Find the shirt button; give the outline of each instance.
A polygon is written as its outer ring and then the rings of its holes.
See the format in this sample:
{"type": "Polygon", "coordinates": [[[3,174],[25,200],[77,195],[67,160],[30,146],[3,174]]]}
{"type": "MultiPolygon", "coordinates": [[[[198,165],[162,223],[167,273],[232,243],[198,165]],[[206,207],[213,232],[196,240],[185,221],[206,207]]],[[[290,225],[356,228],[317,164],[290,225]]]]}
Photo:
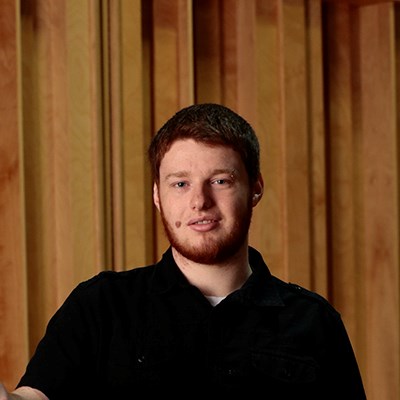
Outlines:
{"type": "Polygon", "coordinates": [[[292,371],[289,369],[285,368],[283,371],[283,374],[285,378],[290,379],[292,376],[292,371]]]}

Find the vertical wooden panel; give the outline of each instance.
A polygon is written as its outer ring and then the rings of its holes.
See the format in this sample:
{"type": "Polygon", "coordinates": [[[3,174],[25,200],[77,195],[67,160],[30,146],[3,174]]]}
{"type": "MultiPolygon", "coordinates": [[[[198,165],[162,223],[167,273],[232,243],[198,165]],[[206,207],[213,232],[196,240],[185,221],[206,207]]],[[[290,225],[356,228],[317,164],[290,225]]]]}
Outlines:
{"type": "Polygon", "coordinates": [[[195,96],[196,102],[201,103],[209,102],[222,103],[222,79],[221,75],[222,71],[222,60],[221,43],[222,39],[221,34],[221,9],[219,1],[211,0],[193,0],[194,38],[194,44],[195,88],[195,96]]]}
{"type": "Polygon", "coordinates": [[[322,33],[322,16],[321,3],[309,0],[306,3],[306,63],[307,67],[308,127],[310,159],[310,252],[310,288],[328,299],[328,280],[327,227],[327,208],[326,159],[325,118],[323,70],[322,33]]]}
{"type": "Polygon", "coordinates": [[[388,3],[362,7],[359,12],[360,24],[360,111],[362,134],[362,162],[360,166],[363,171],[363,232],[357,232],[362,236],[365,265],[364,266],[366,319],[365,323],[367,348],[366,357],[368,365],[366,379],[369,394],[371,399],[398,399],[400,395],[399,366],[400,347],[399,338],[399,213],[398,136],[395,73],[395,52],[393,14],[393,5],[388,3]]]}
{"type": "Polygon", "coordinates": [[[326,71],[329,84],[327,88],[328,96],[328,131],[329,161],[329,214],[330,226],[329,237],[330,255],[331,298],[344,317],[349,332],[354,338],[356,327],[356,294],[351,283],[355,281],[356,275],[354,224],[354,194],[353,187],[355,183],[353,132],[351,82],[351,52],[350,9],[348,5],[346,3],[334,5],[326,10],[327,20],[327,34],[326,71]]]}
{"type": "Polygon", "coordinates": [[[122,67],[123,99],[123,129],[124,139],[123,143],[124,159],[124,192],[126,197],[124,202],[125,218],[125,227],[126,259],[125,266],[137,266],[147,264],[153,261],[154,250],[153,239],[152,185],[147,157],[147,149],[151,138],[150,99],[145,93],[149,90],[151,77],[149,54],[144,51],[141,15],[143,11],[140,6],[140,1],[124,0],[122,4],[121,12],[122,20],[122,45],[123,63],[122,67]]]}
{"type": "Polygon", "coordinates": [[[306,79],[305,38],[305,13],[303,1],[293,0],[279,1],[280,31],[279,35],[280,51],[280,81],[281,123],[280,130],[284,167],[282,179],[284,183],[283,190],[284,213],[285,249],[283,256],[285,267],[285,278],[310,288],[310,209],[309,188],[310,184],[308,135],[307,128],[308,124],[306,79]]]}
{"type": "Polygon", "coordinates": [[[146,92],[150,86],[149,82],[151,78],[148,58],[144,48],[142,32],[142,15],[141,0],[133,1],[128,0],[119,2],[110,2],[110,28],[109,47],[111,51],[110,56],[110,76],[111,98],[110,110],[112,123],[110,133],[113,153],[112,158],[113,172],[112,176],[113,250],[114,257],[113,268],[119,270],[147,264],[153,262],[153,249],[152,186],[149,171],[147,156],[147,149],[151,136],[151,129],[149,113],[149,98],[146,92]]]}
{"type": "MultiPolygon", "coordinates": [[[[184,0],[180,0],[173,2],[166,0],[153,0],[153,7],[153,102],[154,119],[153,128],[156,132],[170,116],[181,108],[193,103],[194,98],[192,77],[193,73],[193,60],[188,56],[192,54],[193,43],[192,12],[191,2],[184,0]]],[[[159,258],[169,245],[165,237],[161,222],[157,215],[156,240],[156,258],[159,258]]]]}
{"type": "Polygon", "coordinates": [[[109,156],[108,161],[107,194],[107,216],[111,230],[109,234],[109,241],[112,253],[111,260],[112,269],[122,270],[125,263],[126,248],[125,235],[124,178],[124,160],[123,151],[124,145],[122,113],[123,104],[122,67],[122,37],[123,31],[122,24],[121,1],[103,1],[103,8],[103,62],[104,67],[103,84],[105,111],[105,142],[106,152],[109,156]]]}
{"type": "MultiPolygon", "coordinates": [[[[43,182],[43,173],[49,170],[44,154],[49,143],[44,139],[45,131],[43,125],[46,118],[42,121],[44,114],[43,105],[46,98],[39,86],[38,77],[44,75],[39,66],[39,60],[45,58],[49,50],[44,47],[43,39],[45,28],[42,21],[36,23],[40,10],[33,3],[24,2],[21,9],[21,24],[22,72],[23,124],[24,132],[23,136],[25,157],[24,162],[25,190],[27,201],[26,214],[27,244],[27,270],[29,284],[27,288],[27,294],[30,299],[29,318],[29,335],[30,353],[32,353],[43,332],[49,316],[54,310],[56,302],[54,298],[52,290],[55,286],[52,280],[56,275],[56,268],[51,275],[46,258],[46,248],[50,255],[53,250],[48,243],[48,237],[45,233],[45,226],[50,224],[53,220],[52,216],[53,204],[51,200],[51,190],[43,182]],[[47,210],[43,203],[43,199],[47,199],[47,210]],[[25,135],[25,130],[30,133],[25,135]]],[[[58,115],[60,125],[64,125],[60,115],[58,115]]],[[[50,77],[49,71],[45,76],[50,77]]]]}
{"type": "Polygon", "coordinates": [[[237,111],[252,123],[256,123],[256,90],[255,37],[255,1],[233,0],[225,0],[218,2],[208,0],[204,1],[194,1],[195,56],[196,76],[195,85],[197,102],[214,102],[221,103],[237,111]]]}
{"type": "Polygon", "coordinates": [[[278,276],[309,286],[309,208],[308,189],[309,185],[308,164],[307,100],[306,83],[305,32],[305,11],[303,2],[286,1],[266,2],[259,1],[257,5],[257,59],[258,65],[256,82],[258,105],[258,113],[255,126],[259,134],[262,153],[262,169],[265,179],[265,197],[255,211],[250,238],[252,243],[263,251],[272,269],[278,276]]]}
{"type": "Polygon", "coordinates": [[[224,104],[238,112],[252,124],[256,124],[256,103],[257,99],[256,94],[255,36],[256,2],[243,0],[224,0],[222,3],[222,46],[221,50],[222,54],[222,99],[224,104]]]}
{"type": "MultiPolygon", "coordinates": [[[[60,247],[59,259],[72,247],[72,263],[62,265],[63,276],[72,269],[70,284],[74,285],[78,282],[107,267],[104,251],[104,194],[103,143],[101,74],[100,55],[100,13],[98,1],[94,0],[83,2],[79,0],[66,0],[65,27],[66,31],[65,42],[68,69],[66,79],[62,84],[67,88],[65,110],[67,122],[64,132],[70,152],[69,158],[55,167],[58,175],[61,170],[69,169],[69,198],[66,204],[59,203],[62,208],[57,209],[57,220],[61,219],[64,212],[64,206],[70,208],[73,220],[72,241],[69,245],[60,247]]],[[[56,153],[60,158],[64,149],[60,141],[54,140],[57,146],[56,153]]],[[[64,292],[59,300],[63,301],[66,293],[64,292]]],[[[64,221],[66,227],[71,223],[64,221]]]]}
{"type": "Polygon", "coordinates": [[[1,123],[0,146],[0,293],[0,372],[1,380],[9,389],[13,389],[24,369],[28,356],[27,325],[26,280],[25,269],[25,239],[24,218],[23,165],[21,131],[20,68],[19,25],[18,21],[19,9],[18,2],[14,0],[0,1],[0,103],[1,123]]]}
{"type": "Polygon", "coordinates": [[[280,125],[280,105],[279,98],[280,94],[279,67],[279,50],[278,1],[258,0],[256,6],[256,48],[257,116],[257,120],[254,126],[259,137],[261,154],[261,171],[263,175],[265,185],[263,198],[254,210],[253,221],[250,231],[250,244],[259,249],[263,254],[272,272],[279,277],[284,278],[284,266],[282,258],[284,251],[284,242],[282,188],[283,157],[281,150],[281,138],[279,133],[280,125]]]}
{"type": "Polygon", "coordinates": [[[23,13],[24,139],[26,159],[25,170],[26,179],[27,209],[29,294],[31,299],[30,318],[31,352],[43,333],[49,318],[76,284],[97,272],[105,265],[104,246],[103,197],[101,111],[99,76],[99,18],[98,9],[95,2],[68,1],[64,2],[43,1],[35,4],[27,3],[23,13]]]}
{"type": "Polygon", "coordinates": [[[329,103],[329,152],[331,225],[330,230],[332,244],[330,249],[332,301],[342,314],[352,340],[365,382],[368,398],[375,399],[386,398],[397,399],[399,395],[399,270],[398,247],[399,240],[398,189],[398,152],[396,122],[395,83],[395,54],[392,4],[373,4],[354,8],[345,3],[339,4],[331,3],[326,11],[327,23],[327,75],[329,103]]]}
{"type": "Polygon", "coordinates": [[[361,288],[359,284],[363,262],[360,258],[359,249],[360,242],[357,232],[361,227],[359,202],[362,197],[361,193],[362,189],[360,178],[362,171],[358,167],[361,158],[360,141],[363,142],[358,115],[353,111],[357,110],[359,85],[356,79],[358,60],[357,43],[358,20],[357,15],[347,3],[329,5],[325,11],[326,22],[325,31],[325,53],[326,59],[325,63],[327,104],[327,124],[328,174],[329,240],[329,278],[330,300],[341,313],[354,348],[363,376],[365,375],[363,356],[365,352],[365,341],[361,332],[364,318],[361,288]]]}
{"type": "Polygon", "coordinates": [[[153,5],[153,57],[154,107],[155,129],[160,128],[163,123],[175,112],[179,109],[193,102],[193,86],[192,77],[193,65],[191,56],[193,43],[191,18],[192,14],[191,2],[184,0],[179,0],[172,3],[167,0],[154,0],[153,5]],[[181,89],[186,87],[186,91],[181,89]]]}

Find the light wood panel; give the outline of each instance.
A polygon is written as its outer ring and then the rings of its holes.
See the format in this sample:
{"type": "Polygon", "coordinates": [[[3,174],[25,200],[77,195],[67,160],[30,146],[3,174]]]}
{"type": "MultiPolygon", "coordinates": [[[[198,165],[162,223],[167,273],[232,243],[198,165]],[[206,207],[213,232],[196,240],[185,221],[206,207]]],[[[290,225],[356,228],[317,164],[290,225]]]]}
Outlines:
{"type": "Polygon", "coordinates": [[[129,0],[125,0],[121,5],[122,38],[121,39],[123,59],[121,83],[124,89],[123,96],[124,105],[123,126],[124,140],[123,144],[124,166],[123,172],[124,184],[124,192],[128,199],[124,202],[126,221],[126,236],[124,241],[126,245],[124,267],[143,265],[148,264],[154,261],[153,228],[154,221],[153,217],[152,190],[151,180],[147,157],[147,150],[151,137],[151,107],[149,91],[151,82],[150,55],[144,47],[149,45],[144,40],[143,30],[146,22],[141,16],[143,12],[139,1],[133,2],[129,0]],[[133,70],[132,65],[138,66],[133,70]]]}
{"type": "Polygon", "coordinates": [[[108,44],[102,48],[109,49],[103,60],[106,72],[104,79],[109,92],[108,101],[109,116],[108,127],[109,147],[111,151],[110,202],[109,207],[111,212],[112,228],[113,270],[121,270],[154,262],[152,187],[147,157],[147,150],[151,137],[150,98],[151,65],[150,57],[149,16],[148,1],[143,9],[140,1],[125,0],[120,2],[110,2],[103,18],[109,23],[104,40],[108,44]]]}
{"type": "Polygon", "coordinates": [[[362,155],[361,165],[363,186],[361,203],[363,223],[362,232],[357,232],[363,244],[361,252],[364,263],[362,269],[365,285],[363,289],[365,308],[366,350],[366,380],[371,398],[400,399],[399,382],[400,373],[399,364],[400,345],[399,340],[399,319],[395,317],[400,315],[399,300],[399,180],[398,168],[399,164],[398,129],[397,123],[398,107],[396,95],[395,74],[394,10],[392,5],[387,3],[365,7],[359,9],[359,46],[360,96],[358,109],[362,138],[359,149],[362,155]]]}
{"type": "Polygon", "coordinates": [[[104,233],[103,162],[99,46],[99,15],[97,2],[63,1],[44,1],[33,4],[25,3],[22,12],[23,117],[25,161],[26,193],[27,259],[29,284],[28,293],[30,299],[29,318],[29,332],[31,351],[35,348],[51,315],[78,282],[109,266],[106,261],[104,233]]]}
{"type": "Polygon", "coordinates": [[[257,118],[253,124],[259,137],[261,153],[261,171],[263,175],[265,185],[263,198],[254,210],[253,221],[250,232],[250,244],[261,250],[271,271],[278,276],[283,277],[284,269],[285,239],[284,224],[282,175],[284,162],[281,143],[281,105],[280,98],[281,82],[279,78],[280,74],[280,58],[279,43],[280,27],[278,23],[279,15],[279,3],[275,1],[257,1],[256,14],[256,46],[257,118]]]}
{"type": "Polygon", "coordinates": [[[295,1],[279,2],[279,18],[280,30],[278,38],[279,42],[280,66],[280,86],[281,122],[280,127],[283,168],[282,180],[284,224],[283,228],[285,233],[284,274],[285,279],[310,287],[310,239],[309,212],[310,208],[309,189],[310,181],[307,118],[306,65],[305,17],[304,2],[295,1]]]}
{"type": "Polygon", "coordinates": [[[265,197],[256,210],[251,235],[251,242],[263,251],[272,270],[283,279],[294,281],[307,287],[320,289],[326,295],[326,257],[325,172],[319,168],[325,164],[323,135],[322,96],[321,38],[320,21],[320,5],[314,2],[306,3],[296,1],[276,2],[258,1],[256,14],[258,23],[257,44],[257,96],[259,104],[258,114],[255,125],[260,138],[262,153],[262,168],[266,184],[265,197]],[[311,78],[311,67],[317,71],[311,78]],[[311,211],[316,218],[311,219],[311,211]]]}
{"type": "Polygon", "coordinates": [[[0,10],[0,128],[0,251],[0,376],[2,381],[9,385],[16,381],[24,370],[26,360],[28,356],[26,284],[25,235],[23,173],[23,163],[21,129],[21,105],[19,27],[19,5],[13,1],[0,1],[0,10]]]}
{"type": "Polygon", "coordinates": [[[399,392],[399,270],[398,247],[399,242],[398,189],[398,152],[396,118],[398,105],[396,101],[395,39],[394,28],[394,5],[389,3],[372,4],[362,7],[331,3],[326,11],[329,16],[327,31],[327,85],[329,104],[329,136],[330,244],[330,285],[332,289],[331,299],[342,314],[357,353],[369,398],[399,399],[399,392]]]}
{"type": "Polygon", "coordinates": [[[306,41],[307,85],[308,100],[307,119],[309,138],[308,147],[309,145],[310,175],[309,189],[310,205],[310,288],[316,291],[327,298],[329,282],[328,276],[327,201],[328,195],[327,191],[326,152],[324,91],[323,58],[322,8],[321,4],[312,0],[308,0],[305,11],[306,31],[306,41]]]}
{"type": "Polygon", "coordinates": [[[327,115],[327,126],[329,206],[329,253],[331,297],[344,317],[349,332],[353,338],[356,330],[357,318],[356,293],[353,285],[348,282],[355,282],[356,274],[355,243],[355,216],[356,206],[354,196],[356,152],[354,146],[353,128],[352,67],[352,44],[351,27],[355,23],[351,19],[351,10],[348,4],[343,3],[334,5],[326,10],[326,15],[330,15],[326,28],[328,38],[325,64],[327,80],[326,90],[328,94],[327,115]]]}

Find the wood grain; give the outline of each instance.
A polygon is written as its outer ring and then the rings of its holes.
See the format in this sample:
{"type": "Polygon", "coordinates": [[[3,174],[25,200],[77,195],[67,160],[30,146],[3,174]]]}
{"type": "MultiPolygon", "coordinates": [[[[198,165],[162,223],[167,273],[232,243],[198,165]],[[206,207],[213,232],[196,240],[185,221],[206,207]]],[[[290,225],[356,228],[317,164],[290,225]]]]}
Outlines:
{"type": "Polygon", "coordinates": [[[398,130],[399,119],[400,11],[398,1],[360,0],[179,0],[172,2],[168,0],[58,0],[1,0],[0,9],[0,377],[9,387],[15,385],[54,311],[77,283],[105,269],[124,270],[157,261],[168,245],[160,220],[152,203],[152,185],[146,153],[151,137],[175,111],[194,102],[218,102],[231,107],[250,121],[260,138],[261,168],[265,184],[264,197],[254,211],[249,243],[261,250],[272,272],[282,279],[294,281],[327,297],[342,315],[361,368],[369,400],[398,399],[400,395],[399,159],[398,130]]]}
{"type": "Polygon", "coordinates": [[[24,210],[25,204],[23,184],[23,144],[21,138],[21,89],[18,4],[9,0],[0,2],[0,94],[1,131],[0,138],[0,286],[0,372],[1,380],[9,389],[13,388],[20,375],[24,370],[28,356],[26,264],[25,254],[25,219],[24,210]]]}

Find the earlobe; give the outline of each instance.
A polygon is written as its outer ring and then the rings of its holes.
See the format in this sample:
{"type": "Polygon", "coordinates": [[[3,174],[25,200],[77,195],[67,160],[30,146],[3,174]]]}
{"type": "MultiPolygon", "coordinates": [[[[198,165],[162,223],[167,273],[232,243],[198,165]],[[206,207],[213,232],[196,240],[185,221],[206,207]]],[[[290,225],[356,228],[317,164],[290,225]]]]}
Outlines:
{"type": "Polygon", "coordinates": [[[256,206],[261,199],[263,195],[263,193],[264,185],[263,180],[261,173],[254,186],[252,201],[253,208],[255,206],[256,206]]]}
{"type": "Polygon", "coordinates": [[[252,203],[253,207],[257,205],[261,198],[262,197],[262,193],[255,193],[252,198],[252,203]]]}

